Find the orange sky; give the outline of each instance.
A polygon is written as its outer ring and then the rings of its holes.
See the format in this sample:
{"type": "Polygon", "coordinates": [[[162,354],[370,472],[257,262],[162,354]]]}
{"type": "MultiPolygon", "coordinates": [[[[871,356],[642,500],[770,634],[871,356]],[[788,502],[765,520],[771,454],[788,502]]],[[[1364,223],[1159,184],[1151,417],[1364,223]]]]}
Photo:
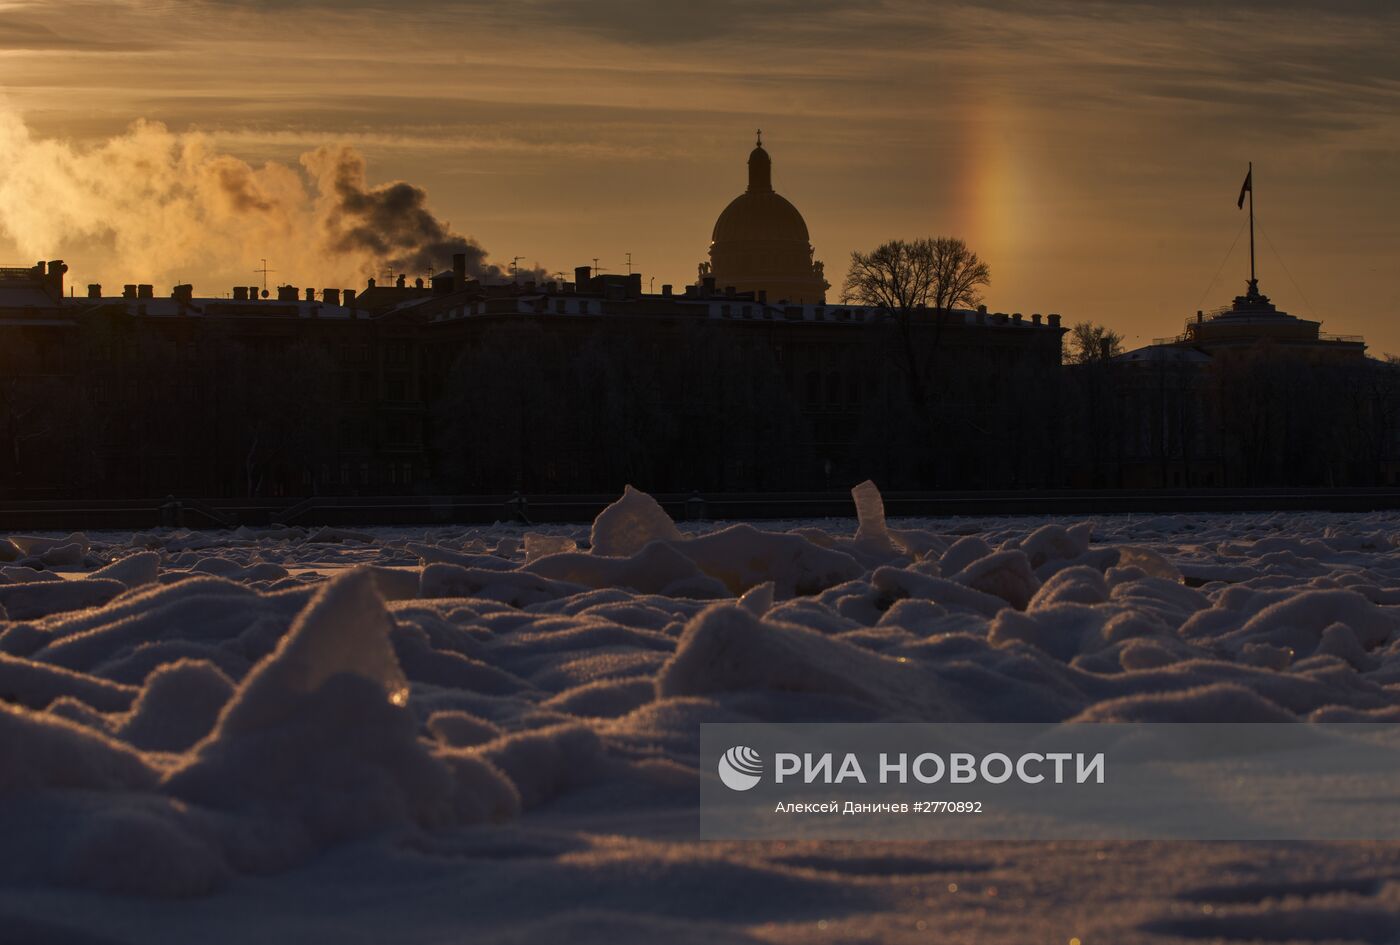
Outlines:
{"type": "Polygon", "coordinates": [[[484,246],[490,259],[568,271],[597,257],[612,272],[625,269],[625,252],[655,284],[692,282],[716,215],[742,187],[754,127],[763,126],[777,188],[802,211],[831,281],[839,284],[850,252],[895,237],[962,235],[992,266],[991,307],[1107,322],[1136,343],[1177,332],[1188,313],[1228,303],[1247,277],[1247,242],[1234,201],[1248,160],[1256,162],[1261,287],[1283,307],[1337,332],[1364,332],[1375,353],[1400,351],[1400,295],[1393,264],[1400,238],[1400,11],[1386,3],[1235,2],[829,2],[825,0],[715,0],[701,7],[626,0],[332,2],[328,0],[0,2],[0,263],[64,256],[75,284],[191,281],[207,295],[250,282],[263,255],[283,280],[300,285],[355,285],[365,259],[327,259],[312,237],[319,191],[301,154],[347,143],[366,161],[370,184],[403,178],[426,191],[429,210],[484,246]],[[243,174],[268,212],[255,218],[208,189],[232,173],[243,174]]]}

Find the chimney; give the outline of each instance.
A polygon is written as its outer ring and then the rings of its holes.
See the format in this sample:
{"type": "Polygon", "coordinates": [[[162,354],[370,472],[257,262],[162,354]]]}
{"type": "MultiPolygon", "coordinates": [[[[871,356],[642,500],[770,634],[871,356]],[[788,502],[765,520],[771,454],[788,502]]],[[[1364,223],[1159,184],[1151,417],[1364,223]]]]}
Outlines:
{"type": "Polygon", "coordinates": [[[453,270],[453,281],[454,289],[460,290],[465,285],[466,279],[466,253],[457,253],[452,256],[453,270]]]}
{"type": "Polygon", "coordinates": [[[399,274],[396,281],[396,288],[406,288],[406,274],[399,274]]]}
{"type": "Polygon", "coordinates": [[[173,287],[171,295],[172,298],[187,304],[193,301],[193,288],[192,284],[181,284],[173,287]]]}
{"type": "Polygon", "coordinates": [[[127,299],[133,299],[137,297],[137,284],[124,284],[123,289],[122,298],[127,299]]]}
{"type": "Polygon", "coordinates": [[[312,287],[305,288],[305,300],[309,302],[315,302],[315,291],[312,287]]]}
{"type": "Polygon", "coordinates": [[[734,298],[736,293],[736,287],[731,285],[724,288],[724,296],[730,298],[734,298]]]}
{"type": "Polygon", "coordinates": [[[100,299],[102,295],[100,284],[89,284],[87,287],[87,297],[91,299],[100,299]]]}
{"type": "Polygon", "coordinates": [[[1033,313],[1032,318],[1033,324],[1040,325],[1042,320],[1042,317],[1040,313],[1033,313]]]}
{"type": "Polygon", "coordinates": [[[592,273],[591,267],[587,266],[579,266],[574,268],[575,282],[577,291],[587,291],[591,285],[592,273]]]}
{"type": "Polygon", "coordinates": [[[257,286],[249,286],[247,289],[249,300],[257,300],[259,297],[259,290],[257,286]]]}
{"type": "Polygon", "coordinates": [[[342,296],[343,298],[343,305],[348,308],[352,308],[356,297],[356,290],[348,288],[343,290],[342,296]]]}
{"type": "Polygon", "coordinates": [[[339,289],[325,288],[322,291],[322,300],[325,305],[340,306],[340,293],[339,289]]]}
{"type": "Polygon", "coordinates": [[[238,301],[249,301],[249,290],[247,286],[235,286],[233,289],[233,300],[238,301]]]}
{"type": "Polygon", "coordinates": [[[154,299],[153,284],[138,284],[137,289],[137,297],[143,299],[154,299]]]}
{"type": "Polygon", "coordinates": [[[702,280],[703,291],[706,296],[713,296],[716,291],[716,277],[712,276],[705,276],[702,280]]]}
{"type": "Polygon", "coordinates": [[[48,262],[48,280],[54,294],[61,297],[63,293],[63,276],[69,270],[62,260],[53,260],[48,262]]]}
{"type": "Polygon", "coordinates": [[[1012,318],[1013,323],[1017,325],[1021,325],[1023,318],[1022,313],[1016,312],[1018,313],[1013,313],[1012,318]]]}
{"type": "Polygon", "coordinates": [[[670,284],[662,284],[662,296],[668,298],[673,296],[673,286],[670,284]]]}
{"type": "Polygon", "coordinates": [[[757,301],[761,304],[767,304],[767,294],[766,289],[759,289],[757,296],[757,301]]]}
{"type": "Polygon", "coordinates": [[[371,277],[367,280],[367,288],[376,288],[376,282],[375,278],[371,277]]]}
{"type": "Polygon", "coordinates": [[[642,278],[641,273],[630,273],[628,276],[628,296],[631,298],[640,298],[642,294],[642,278]]]}
{"type": "Polygon", "coordinates": [[[1053,328],[1059,328],[1061,323],[1061,316],[1057,313],[1052,313],[1047,316],[1049,326],[1053,328]]]}
{"type": "Polygon", "coordinates": [[[298,288],[291,285],[278,286],[277,293],[277,301],[282,302],[296,302],[298,299],[298,288]]]}
{"type": "Polygon", "coordinates": [[[415,288],[420,289],[424,288],[424,281],[422,277],[417,277],[415,280],[415,288]]]}

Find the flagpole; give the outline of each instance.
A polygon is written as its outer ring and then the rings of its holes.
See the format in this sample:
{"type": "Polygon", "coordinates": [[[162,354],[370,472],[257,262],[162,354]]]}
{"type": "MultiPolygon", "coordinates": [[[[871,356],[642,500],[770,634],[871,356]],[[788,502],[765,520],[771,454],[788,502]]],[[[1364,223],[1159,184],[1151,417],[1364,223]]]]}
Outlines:
{"type": "Polygon", "coordinates": [[[1257,283],[1255,267],[1255,247],[1254,224],[1254,188],[1252,182],[1252,160],[1249,164],[1248,179],[1250,184],[1249,189],[1249,196],[1250,214],[1249,218],[1250,230],[1251,276],[1250,283],[1252,292],[1257,283]]]}

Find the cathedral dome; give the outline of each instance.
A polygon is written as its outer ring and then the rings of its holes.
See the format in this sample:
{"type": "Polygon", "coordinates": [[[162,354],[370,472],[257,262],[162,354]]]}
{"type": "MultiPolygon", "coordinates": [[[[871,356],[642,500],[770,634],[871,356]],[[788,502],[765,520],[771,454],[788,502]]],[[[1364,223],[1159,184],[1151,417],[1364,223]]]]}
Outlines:
{"type": "Polygon", "coordinates": [[[713,229],[712,242],[731,241],[796,241],[804,244],[809,241],[808,229],[799,211],[787,200],[773,191],[759,192],[750,190],[736,197],[719,216],[713,229]]]}
{"type": "Polygon", "coordinates": [[[731,201],[719,216],[713,228],[709,264],[702,268],[702,276],[707,270],[715,277],[717,286],[732,286],[741,291],[760,291],[775,300],[822,302],[827,287],[820,263],[813,260],[808,228],[801,214],[792,203],[774,191],[772,185],[772,161],[760,141],[748,157],[748,189],[731,201]]]}
{"type": "Polygon", "coordinates": [[[771,159],[760,144],[753,149],[748,160],[748,189],[729,203],[717,220],[712,235],[712,242],[729,241],[771,240],[808,242],[809,236],[805,221],[797,209],[786,199],[774,192],[771,182],[771,159]]]}

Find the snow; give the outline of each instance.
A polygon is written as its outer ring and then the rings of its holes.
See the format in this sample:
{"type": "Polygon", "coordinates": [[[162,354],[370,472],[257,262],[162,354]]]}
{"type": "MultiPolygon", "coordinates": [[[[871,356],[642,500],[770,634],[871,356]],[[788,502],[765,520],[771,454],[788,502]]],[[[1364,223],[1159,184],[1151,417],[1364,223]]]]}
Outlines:
{"type": "Polygon", "coordinates": [[[1400,721],[1400,516],[1387,513],[887,520],[877,488],[866,482],[852,491],[857,520],[676,524],[652,498],[631,488],[591,526],[285,529],[0,536],[0,929],[16,939],[84,942],[297,940],[306,942],[743,941],[1093,942],[1288,941],[1390,942],[1400,938],[1400,850],[1393,845],[1125,843],[718,843],[696,839],[698,724],[729,721],[1400,721]]]}

